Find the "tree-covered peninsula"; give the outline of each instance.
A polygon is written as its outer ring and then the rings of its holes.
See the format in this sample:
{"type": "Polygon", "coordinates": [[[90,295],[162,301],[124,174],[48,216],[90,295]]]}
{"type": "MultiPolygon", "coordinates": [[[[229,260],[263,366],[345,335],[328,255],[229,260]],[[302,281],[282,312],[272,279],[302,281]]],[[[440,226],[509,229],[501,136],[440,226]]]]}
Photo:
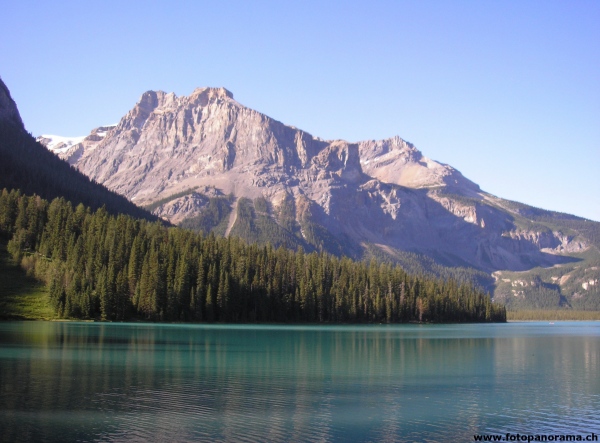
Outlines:
{"type": "Polygon", "coordinates": [[[398,266],[375,262],[358,262],[324,253],[308,253],[267,246],[249,245],[237,238],[201,234],[123,215],[113,216],[102,208],[95,212],[81,204],[75,207],[61,197],[49,202],[37,196],[26,196],[17,191],[2,190],[0,197],[0,235],[14,258],[29,273],[44,282],[49,289],[50,304],[59,317],[87,319],[211,322],[320,322],[353,323],[384,322],[483,322],[506,321],[505,307],[492,302],[486,293],[469,285],[422,276],[410,275],[398,266]]]}

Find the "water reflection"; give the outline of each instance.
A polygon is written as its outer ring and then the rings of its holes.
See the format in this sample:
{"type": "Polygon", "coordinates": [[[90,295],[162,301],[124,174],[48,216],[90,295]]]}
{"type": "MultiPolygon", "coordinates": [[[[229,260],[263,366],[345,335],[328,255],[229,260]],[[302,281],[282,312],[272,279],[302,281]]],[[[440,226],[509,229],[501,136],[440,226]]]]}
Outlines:
{"type": "Polygon", "coordinates": [[[597,376],[600,362],[600,332],[594,323],[558,324],[552,330],[540,324],[360,327],[273,327],[17,322],[0,324],[0,424],[2,441],[417,441],[472,441],[474,433],[539,432],[593,432],[600,426],[596,411],[600,409],[600,383],[597,376]]]}

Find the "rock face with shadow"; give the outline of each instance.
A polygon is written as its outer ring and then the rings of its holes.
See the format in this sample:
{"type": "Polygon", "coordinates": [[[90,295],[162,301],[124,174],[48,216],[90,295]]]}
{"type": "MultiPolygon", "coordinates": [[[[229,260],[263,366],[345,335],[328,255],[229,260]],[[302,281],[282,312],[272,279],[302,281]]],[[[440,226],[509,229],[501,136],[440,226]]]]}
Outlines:
{"type": "Polygon", "coordinates": [[[348,142],[324,140],[270,118],[237,102],[225,88],[198,88],[191,95],[182,97],[160,91],[147,91],[115,127],[103,127],[102,136],[74,147],[72,152],[60,154],[85,174],[140,205],[153,205],[154,213],[177,223],[199,217],[210,206],[197,190],[211,188],[228,201],[228,219],[214,221],[225,233],[236,232],[236,223],[242,223],[246,217],[255,217],[249,229],[264,230],[274,244],[279,244],[275,232],[285,232],[285,245],[348,255],[357,258],[372,256],[394,260],[404,253],[412,253],[448,267],[468,267],[489,273],[500,270],[519,271],[573,262],[572,253],[598,252],[595,237],[576,227],[585,222],[582,218],[537,209],[489,195],[452,167],[427,158],[411,144],[398,137],[377,141],[348,142]],[[239,212],[248,204],[237,205],[241,198],[249,199],[255,212],[239,212]]]}
{"type": "Polygon", "coordinates": [[[48,200],[60,197],[69,201],[74,205],[81,203],[94,209],[104,206],[107,211],[113,214],[121,213],[154,221],[157,217],[133,204],[122,196],[110,191],[101,185],[93,182],[85,175],[77,171],[51,153],[28,133],[22,120],[16,104],[3,80],[0,77],[0,191],[13,189],[27,195],[35,195],[48,200]]]}
{"type": "Polygon", "coordinates": [[[0,77],[0,122],[10,124],[24,130],[24,126],[18,110],[17,106],[15,102],[12,98],[9,90],[0,77]]]}

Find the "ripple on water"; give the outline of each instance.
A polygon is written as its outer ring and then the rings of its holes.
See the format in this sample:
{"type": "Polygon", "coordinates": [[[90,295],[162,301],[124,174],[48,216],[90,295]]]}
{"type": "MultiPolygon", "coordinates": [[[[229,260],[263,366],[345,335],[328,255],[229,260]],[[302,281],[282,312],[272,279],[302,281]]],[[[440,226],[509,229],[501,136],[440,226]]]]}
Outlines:
{"type": "Polygon", "coordinates": [[[98,336],[84,353],[67,325],[61,328],[61,341],[51,340],[50,351],[35,341],[15,345],[15,353],[5,346],[0,353],[0,441],[123,441],[320,442],[471,441],[476,433],[587,433],[600,429],[600,382],[597,375],[600,364],[600,334],[592,335],[589,327],[579,336],[575,327],[562,337],[554,328],[549,336],[541,326],[518,325],[512,337],[509,324],[498,327],[451,325],[445,338],[445,327],[309,328],[261,328],[161,327],[144,326],[143,333],[134,334],[135,328],[103,325],[102,333],[111,333],[111,343],[101,341],[101,329],[92,329],[98,336]]]}

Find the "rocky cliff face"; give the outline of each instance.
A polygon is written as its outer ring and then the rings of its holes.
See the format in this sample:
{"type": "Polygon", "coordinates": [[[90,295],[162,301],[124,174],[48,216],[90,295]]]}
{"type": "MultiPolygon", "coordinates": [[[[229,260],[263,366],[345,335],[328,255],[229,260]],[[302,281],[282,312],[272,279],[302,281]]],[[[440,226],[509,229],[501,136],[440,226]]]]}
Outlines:
{"type": "Polygon", "coordinates": [[[276,224],[305,247],[358,256],[367,250],[378,250],[384,255],[392,256],[400,250],[429,256],[439,263],[450,266],[468,266],[488,272],[499,270],[524,270],[539,266],[549,266],[571,260],[563,255],[567,251],[585,251],[591,243],[574,231],[569,234],[558,229],[526,230],[520,227],[523,216],[503,200],[487,194],[452,167],[427,158],[412,145],[397,137],[385,140],[354,143],[322,140],[294,127],[287,126],[235,101],[232,93],[223,88],[198,88],[188,97],[149,90],[115,127],[97,129],[88,137],[59,153],[86,175],[141,205],[156,203],[154,212],[177,223],[199,215],[209,206],[207,198],[199,189],[217,189],[220,196],[230,195],[231,215],[221,225],[224,232],[236,232],[237,202],[240,198],[265,199],[268,208],[255,211],[276,224]],[[281,222],[284,211],[287,222],[281,222]]]}
{"type": "Polygon", "coordinates": [[[0,77],[0,122],[6,122],[24,129],[24,126],[19,113],[17,106],[15,102],[12,98],[8,89],[0,77]]]}
{"type": "Polygon", "coordinates": [[[383,182],[392,183],[411,188],[429,188],[437,186],[447,186],[461,189],[463,192],[472,191],[471,195],[475,195],[479,190],[479,186],[463,177],[461,173],[451,167],[432,160],[426,157],[411,144],[398,137],[379,141],[366,141],[360,143],[360,150],[361,164],[365,173],[383,182]]]}
{"type": "Polygon", "coordinates": [[[187,97],[177,97],[173,94],[150,91],[145,93],[135,107],[123,118],[106,139],[93,150],[85,150],[75,164],[82,171],[140,204],[150,203],[169,192],[174,193],[193,186],[214,184],[226,193],[233,192],[241,196],[256,197],[266,188],[289,181],[297,171],[310,166],[311,159],[328,144],[282,124],[237,103],[226,89],[200,88],[187,97]]]}

